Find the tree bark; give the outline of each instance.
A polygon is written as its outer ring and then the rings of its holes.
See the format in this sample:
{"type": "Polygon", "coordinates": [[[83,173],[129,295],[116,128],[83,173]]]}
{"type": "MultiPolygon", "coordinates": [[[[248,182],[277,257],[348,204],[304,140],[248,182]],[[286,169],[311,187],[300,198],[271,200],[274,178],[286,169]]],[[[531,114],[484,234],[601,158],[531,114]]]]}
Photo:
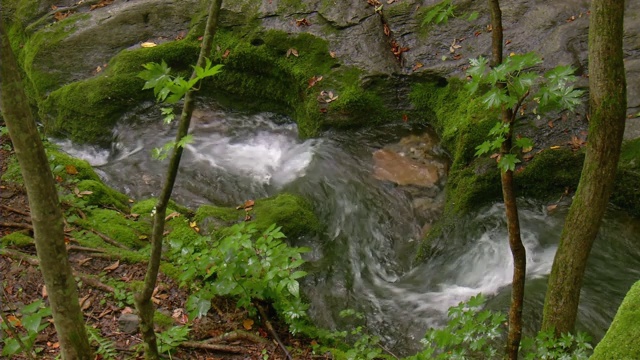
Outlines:
{"type": "Polygon", "coordinates": [[[592,0],[589,35],[589,104],[590,108],[589,135],[585,159],[580,181],[566,220],[549,279],[544,308],[542,330],[555,329],[556,335],[572,331],[576,320],[581,288],[588,257],[606,209],[616,173],[624,131],[626,110],[626,84],[622,48],[624,5],[624,0],[592,0]]]}
{"type": "Polygon", "coordinates": [[[1,41],[0,64],[0,98],[3,115],[20,165],[22,175],[29,199],[36,248],[41,270],[46,287],[63,360],[93,359],[91,348],[87,336],[81,310],[79,305],[76,285],[68,259],[64,241],[63,220],[53,176],[25,93],[20,75],[20,70],[10,45],[3,18],[0,15],[0,37],[1,41]]]}
{"type": "MultiPolygon", "coordinates": [[[[512,283],[511,303],[509,313],[509,324],[506,351],[507,357],[512,360],[517,360],[522,333],[522,312],[524,296],[524,290],[526,271],[526,251],[521,239],[519,219],[513,182],[513,170],[501,170],[501,182],[507,222],[509,244],[513,259],[514,269],[512,283]]],[[[501,65],[503,58],[503,32],[499,0],[489,0],[489,6],[491,15],[492,33],[492,53],[491,66],[501,65]]],[[[501,156],[511,153],[514,121],[513,110],[503,106],[501,112],[502,122],[509,125],[509,130],[501,147],[500,152],[501,156]]],[[[505,83],[498,83],[499,88],[505,88],[505,83]]]]}
{"type": "MultiPolygon", "coordinates": [[[[167,172],[165,183],[157,203],[152,232],[152,241],[151,256],[145,277],[143,289],[135,295],[136,306],[140,315],[140,328],[145,344],[145,352],[147,359],[158,360],[159,356],[153,320],[154,308],[151,298],[157,279],[161,257],[163,236],[167,206],[170,199],[177,175],[183,150],[181,146],[176,146],[173,150],[167,172]]],[[[213,0],[211,3],[201,49],[196,67],[205,67],[206,57],[210,55],[212,50],[213,40],[217,27],[222,0],[213,0]]],[[[195,92],[191,90],[186,93],[176,138],[176,145],[183,138],[188,135],[194,104],[195,92]]],[[[196,74],[194,69],[191,78],[195,78],[196,74]]]]}

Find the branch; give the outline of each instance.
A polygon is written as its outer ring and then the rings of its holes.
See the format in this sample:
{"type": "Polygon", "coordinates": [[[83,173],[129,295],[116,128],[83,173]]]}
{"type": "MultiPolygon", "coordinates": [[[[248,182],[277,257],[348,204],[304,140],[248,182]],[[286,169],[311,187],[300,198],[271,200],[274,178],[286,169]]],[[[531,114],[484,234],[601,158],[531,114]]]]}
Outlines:
{"type": "Polygon", "coordinates": [[[527,90],[519,100],[514,108],[510,122],[512,125],[515,121],[515,117],[517,116],[518,110],[527,96],[530,94],[530,90],[527,90]]]}
{"type": "Polygon", "coordinates": [[[210,338],[202,342],[205,343],[211,343],[230,342],[238,340],[247,340],[256,343],[267,345],[271,345],[270,341],[252,333],[240,330],[234,330],[236,331],[229,332],[216,337],[210,338]]]}
{"type": "Polygon", "coordinates": [[[130,250],[130,248],[102,233],[94,229],[90,229],[88,230],[92,232],[101,238],[101,239],[109,244],[123,249],[130,250]]]}
{"type": "Polygon", "coordinates": [[[2,222],[4,223],[0,223],[0,227],[9,227],[20,228],[24,229],[33,230],[33,229],[32,225],[23,223],[7,222],[2,222]]]}
{"type": "Polygon", "coordinates": [[[202,349],[210,350],[227,352],[232,353],[248,353],[249,351],[243,347],[229,345],[215,344],[206,343],[189,341],[184,341],[179,346],[183,348],[202,349]]]}
{"type": "Polygon", "coordinates": [[[0,204],[0,208],[19,214],[30,217],[31,216],[29,212],[20,210],[4,205],[0,204]]]}
{"type": "Polygon", "coordinates": [[[254,305],[257,307],[262,318],[264,324],[268,331],[269,331],[285,354],[286,358],[289,360],[293,360],[293,359],[286,347],[280,339],[269,320],[264,309],[263,309],[261,305],[260,305],[256,303],[254,305]]]}

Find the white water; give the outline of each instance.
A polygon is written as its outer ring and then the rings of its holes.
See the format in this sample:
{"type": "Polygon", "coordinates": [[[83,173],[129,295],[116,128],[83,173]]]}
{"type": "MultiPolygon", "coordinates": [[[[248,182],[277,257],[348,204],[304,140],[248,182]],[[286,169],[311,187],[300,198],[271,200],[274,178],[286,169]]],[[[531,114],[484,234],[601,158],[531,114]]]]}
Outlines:
{"type": "MultiPolygon", "coordinates": [[[[372,178],[372,152],[412,131],[404,125],[328,135],[321,140],[298,141],[295,126],[272,114],[242,115],[210,110],[208,117],[195,121],[192,127],[194,141],[186,147],[175,192],[177,201],[195,206],[205,203],[231,205],[285,191],[301,194],[312,201],[316,213],[327,227],[324,233],[308,239],[292,239],[296,245],[310,246],[310,275],[302,281],[311,305],[310,313],[317,323],[329,327],[340,326],[338,313],[345,308],[353,308],[366,313],[369,327],[383,336],[388,345],[404,354],[418,346],[416,339],[422,336],[427,327],[439,325],[445,320],[447,309],[479,293],[492,296],[491,306],[502,310],[506,309],[512,273],[512,259],[508,246],[503,206],[495,205],[485,208],[463,220],[436,245],[441,251],[422,264],[411,266],[425,218],[413,211],[411,202],[416,193],[372,178]]],[[[585,282],[580,320],[586,329],[600,337],[606,328],[629,284],[640,277],[640,231],[627,233],[629,220],[621,226],[616,217],[605,222],[601,243],[594,250],[585,282]]],[[[113,149],[103,150],[60,143],[65,150],[96,165],[107,182],[137,199],[154,196],[159,190],[167,161],[150,160],[150,150],[173,139],[174,131],[167,129],[154,120],[140,125],[122,125],[115,130],[116,138],[113,149]]],[[[545,277],[550,270],[566,207],[560,206],[555,214],[548,214],[543,203],[523,203],[520,212],[523,238],[527,251],[527,301],[524,312],[534,328],[541,308],[545,277]]]]}

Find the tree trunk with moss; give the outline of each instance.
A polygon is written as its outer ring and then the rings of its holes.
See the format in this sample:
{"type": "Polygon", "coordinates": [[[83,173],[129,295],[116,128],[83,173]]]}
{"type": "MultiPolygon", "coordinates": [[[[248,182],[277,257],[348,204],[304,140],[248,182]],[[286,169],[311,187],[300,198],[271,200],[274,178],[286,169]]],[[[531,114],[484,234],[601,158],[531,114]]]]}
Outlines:
{"type": "MultiPolygon", "coordinates": [[[[526,251],[521,239],[519,219],[513,180],[513,170],[501,170],[501,183],[507,221],[509,246],[513,257],[514,270],[512,280],[512,286],[511,303],[509,313],[509,324],[506,351],[508,358],[512,360],[517,360],[522,333],[522,312],[524,296],[524,290],[526,271],[526,251]]],[[[503,34],[500,5],[498,0],[489,0],[489,7],[491,15],[492,33],[492,55],[491,66],[495,67],[501,64],[503,60],[503,34]]],[[[502,122],[509,125],[509,130],[501,147],[500,152],[501,156],[511,153],[514,121],[513,110],[503,105],[501,113],[502,122]]],[[[498,83],[498,87],[505,88],[505,83],[498,83]]]]}
{"type": "MultiPolygon", "coordinates": [[[[145,358],[155,360],[160,358],[158,351],[156,336],[154,330],[154,308],[151,298],[156,284],[161,258],[166,211],[176,179],[183,150],[182,146],[175,146],[172,153],[164,185],[156,206],[156,211],[153,224],[151,241],[152,245],[150,259],[145,277],[143,289],[135,295],[135,301],[140,317],[140,328],[145,344],[145,358]]],[[[196,67],[204,68],[207,56],[212,53],[213,38],[216,32],[222,0],[212,0],[210,7],[207,22],[200,52],[196,67]]],[[[195,92],[192,88],[186,94],[175,141],[177,145],[188,133],[194,105],[195,92]]],[[[194,69],[191,78],[195,78],[196,74],[194,69]]]]}
{"type": "Polygon", "coordinates": [[[62,356],[64,360],[89,359],[93,358],[78,300],[78,292],[69,262],[64,240],[63,221],[56,188],[43,145],[23,87],[19,66],[11,48],[0,8],[0,38],[1,42],[0,63],[0,97],[2,111],[20,166],[29,201],[36,248],[41,270],[46,287],[62,356]]]}
{"type": "Polygon", "coordinates": [[[606,209],[616,174],[625,125],[626,105],[626,84],[622,48],[623,30],[624,0],[593,0],[591,7],[589,38],[589,104],[590,108],[589,131],[586,155],[579,184],[567,217],[549,279],[544,308],[542,330],[555,329],[556,335],[572,331],[576,320],[581,288],[588,257],[606,209]]]}

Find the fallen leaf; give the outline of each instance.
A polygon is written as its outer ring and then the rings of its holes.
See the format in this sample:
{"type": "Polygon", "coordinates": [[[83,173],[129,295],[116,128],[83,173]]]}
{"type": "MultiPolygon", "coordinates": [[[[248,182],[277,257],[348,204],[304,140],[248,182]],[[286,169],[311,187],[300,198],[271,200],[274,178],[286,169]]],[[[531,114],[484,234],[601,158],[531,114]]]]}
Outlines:
{"type": "Polygon", "coordinates": [[[194,222],[189,222],[189,226],[192,228],[196,228],[197,226],[197,225],[196,221],[192,221],[194,222]]]}
{"type": "Polygon", "coordinates": [[[174,212],[171,213],[165,217],[165,221],[167,221],[180,216],[180,213],[174,211],[174,212]]]}
{"type": "Polygon", "coordinates": [[[387,23],[384,23],[383,26],[383,31],[386,37],[390,36],[390,29],[387,23]]]}
{"type": "Polygon", "coordinates": [[[566,22],[572,22],[577,18],[574,16],[572,16],[568,18],[567,17],[566,22]]]}
{"type": "Polygon", "coordinates": [[[293,48],[289,48],[287,51],[286,56],[287,58],[291,55],[298,57],[299,55],[297,50],[293,48]]]}
{"type": "Polygon", "coordinates": [[[460,47],[462,46],[457,44],[457,39],[454,38],[452,45],[450,47],[450,53],[454,53],[457,49],[462,48],[460,47]]]}
{"type": "Polygon", "coordinates": [[[522,152],[524,153],[528,153],[528,152],[532,151],[533,147],[529,146],[529,147],[522,148],[522,152]]]}
{"type": "Polygon", "coordinates": [[[244,206],[245,208],[254,206],[255,205],[255,201],[253,200],[247,200],[246,202],[245,200],[244,206]]]}
{"type": "Polygon", "coordinates": [[[157,44],[153,42],[143,42],[141,45],[141,47],[145,48],[149,48],[157,46],[157,44]]]}
{"type": "Polygon", "coordinates": [[[14,327],[21,327],[22,325],[21,320],[15,316],[13,315],[9,315],[8,314],[7,319],[14,327]]]}
{"type": "Polygon", "coordinates": [[[51,9],[54,11],[55,11],[59,8],[55,5],[51,5],[51,9]]]}
{"type": "Polygon", "coordinates": [[[554,204],[547,206],[547,210],[548,212],[552,212],[556,209],[558,205],[557,204],[554,204]]]}
{"type": "Polygon", "coordinates": [[[331,53],[329,53],[331,57],[331,58],[335,58],[336,57],[336,53],[332,51],[329,52],[331,53]]]}
{"type": "Polygon", "coordinates": [[[309,26],[311,25],[309,21],[305,18],[301,18],[303,19],[296,19],[296,24],[298,27],[303,26],[309,26]]]}
{"type": "Polygon", "coordinates": [[[226,49],[222,56],[222,59],[226,59],[229,55],[230,54],[230,50],[228,49],[226,49]]]}
{"type": "Polygon", "coordinates": [[[102,71],[102,67],[101,66],[97,66],[96,70],[95,71],[96,73],[100,73],[102,71]]]}
{"type": "Polygon", "coordinates": [[[78,261],[79,266],[83,266],[84,265],[88,262],[92,260],[93,258],[88,257],[83,259],[82,259],[78,261]]]}
{"type": "Polygon", "coordinates": [[[418,62],[413,66],[412,71],[416,71],[418,69],[423,67],[424,65],[422,63],[418,62]]]}
{"type": "Polygon", "coordinates": [[[132,199],[128,199],[129,204],[130,203],[134,203],[135,201],[132,199]]]}
{"type": "Polygon", "coordinates": [[[57,21],[61,21],[68,17],[68,16],[72,14],[71,10],[66,12],[57,12],[53,15],[56,20],[57,21]]]}
{"type": "Polygon", "coordinates": [[[107,266],[108,267],[103,268],[103,270],[108,272],[117,269],[119,266],[119,260],[117,261],[111,265],[107,266]]]}
{"type": "Polygon", "coordinates": [[[131,314],[133,313],[133,309],[132,308],[127,306],[127,307],[124,308],[121,312],[121,314],[131,314]]]}
{"type": "Polygon", "coordinates": [[[50,344],[50,347],[54,349],[56,349],[60,347],[60,343],[58,342],[56,342],[52,344],[49,343],[46,343],[49,345],[50,344]]]}
{"type": "Polygon", "coordinates": [[[499,153],[495,153],[490,156],[491,159],[495,159],[499,157],[499,153]]]}
{"type": "Polygon", "coordinates": [[[548,123],[548,126],[551,128],[555,127],[554,126],[553,120],[552,122],[551,119],[548,123]]]}
{"type": "Polygon", "coordinates": [[[387,4],[391,4],[395,2],[395,0],[387,0],[387,4]]]}
{"type": "Polygon", "coordinates": [[[329,111],[325,108],[320,108],[319,111],[324,114],[328,112],[329,111]]]}
{"type": "Polygon", "coordinates": [[[321,76],[314,76],[308,80],[308,88],[310,88],[316,85],[317,83],[318,82],[322,80],[324,78],[321,76]]]}
{"type": "Polygon", "coordinates": [[[65,168],[66,173],[70,175],[74,175],[78,174],[78,171],[75,166],[68,164],[70,165],[66,165],[65,168]]]}
{"type": "Polygon", "coordinates": [[[82,311],[86,310],[90,307],[92,303],[90,293],[79,300],[79,303],[82,311]]]}
{"type": "Polygon", "coordinates": [[[492,30],[492,26],[490,23],[486,28],[488,32],[491,32],[492,30]]]}
{"type": "Polygon", "coordinates": [[[403,114],[402,117],[403,122],[406,122],[404,123],[408,122],[408,116],[407,114],[403,114]]]}
{"type": "Polygon", "coordinates": [[[559,149],[562,147],[560,146],[551,146],[550,149],[555,150],[559,149]]]}
{"type": "Polygon", "coordinates": [[[48,293],[46,287],[46,285],[43,285],[41,292],[41,295],[43,299],[46,299],[48,297],[48,293]]]}
{"type": "Polygon", "coordinates": [[[201,37],[197,37],[199,38],[196,40],[201,41],[203,40],[203,36],[199,36],[201,37]]]}
{"type": "Polygon", "coordinates": [[[509,45],[511,42],[511,40],[506,40],[505,43],[505,45],[509,45]]]}
{"type": "Polygon", "coordinates": [[[455,60],[458,60],[462,58],[462,55],[461,54],[457,54],[453,56],[454,61],[455,60]]]}
{"type": "Polygon", "coordinates": [[[247,330],[251,330],[254,323],[255,322],[251,319],[245,319],[243,322],[243,327],[247,330]]]}
{"type": "Polygon", "coordinates": [[[90,11],[91,11],[97,8],[101,8],[109,5],[113,3],[114,0],[101,0],[98,4],[92,5],[90,7],[90,11]]]}
{"type": "Polygon", "coordinates": [[[148,238],[148,236],[146,235],[140,235],[139,238],[141,240],[147,240],[148,238]]]}
{"type": "Polygon", "coordinates": [[[474,36],[477,37],[481,35],[482,33],[482,31],[476,31],[475,33],[474,31],[474,36]]]}
{"type": "Polygon", "coordinates": [[[79,195],[90,195],[94,193],[92,191],[84,190],[85,191],[81,191],[80,190],[79,195]]]}
{"type": "Polygon", "coordinates": [[[511,57],[515,56],[517,54],[513,52],[512,52],[508,55],[511,57]]]}

